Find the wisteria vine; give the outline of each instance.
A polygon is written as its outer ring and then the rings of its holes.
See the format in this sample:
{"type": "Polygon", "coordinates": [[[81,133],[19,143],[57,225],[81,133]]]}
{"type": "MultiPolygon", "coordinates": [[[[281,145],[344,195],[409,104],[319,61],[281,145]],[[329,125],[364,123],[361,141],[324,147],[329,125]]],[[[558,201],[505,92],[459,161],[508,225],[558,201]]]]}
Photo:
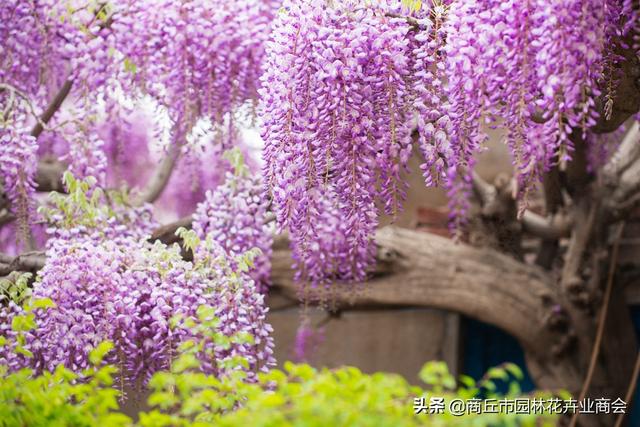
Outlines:
{"type": "Polygon", "coordinates": [[[418,11],[409,11],[398,1],[376,1],[365,7],[354,1],[330,1],[286,1],[275,22],[271,41],[267,45],[266,71],[262,78],[264,171],[280,227],[289,229],[300,280],[316,286],[324,279],[363,280],[372,264],[372,237],[378,221],[378,202],[386,213],[395,214],[404,196],[403,172],[411,152],[411,134],[415,131],[424,159],[423,169],[427,185],[442,183],[449,193],[452,231],[457,235],[463,228],[468,210],[475,155],[484,149],[487,127],[504,129],[513,160],[521,211],[526,207],[527,194],[553,165],[563,167],[571,158],[576,136],[584,138],[597,119],[596,100],[614,98],[612,80],[617,79],[619,57],[611,53],[611,46],[626,46],[624,39],[635,24],[635,12],[628,1],[515,1],[471,0],[426,2],[418,11]],[[346,225],[346,238],[337,258],[326,260],[314,248],[323,243],[318,229],[328,208],[335,210],[346,225]],[[306,266],[322,265],[320,278],[310,273],[306,266]],[[348,266],[344,274],[334,275],[332,265],[348,266]]]}
{"type": "MultiPolygon", "coordinates": [[[[30,236],[36,223],[48,223],[47,262],[33,285],[33,297],[50,299],[55,305],[45,315],[36,310],[39,327],[29,334],[22,353],[0,353],[0,361],[15,369],[28,365],[47,371],[62,363],[75,370],[85,369],[89,350],[105,338],[115,343],[107,361],[120,367],[120,381],[142,385],[152,373],[170,366],[174,350],[190,333],[170,325],[175,315],[193,319],[200,305],[211,306],[226,337],[243,332],[254,338],[228,346],[207,343],[217,358],[245,357],[250,380],[273,364],[273,346],[263,298],[268,289],[274,215],[278,231],[289,232],[295,273],[302,299],[328,299],[335,283],[365,281],[375,260],[374,234],[382,212],[395,218],[406,195],[408,163],[415,146],[423,155],[422,171],[427,185],[443,185],[450,197],[451,229],[457,236],[464,230],[476,157],[484,149],[488,128],[502,128],[513,159],[515,194],[523,213],[529,195],[547,170],[566,167],[579,141],[588,144],[591,172],[608,156],[610,141],[590,133],[596,123],[612,115],[623,50],[637,49],[638,11],[631,0],[432,0],[422,2],[335,0],[197,0],[31,1],[5,0],[0,5],[0,176],[9,211],[2,221],[18,221],[1,231],[17,229],[27,245],[41,244],[30,236]],[[147,241],[155,224],[152,216],[190,215],[197,204],[192,230],[180,234],[194,261],[184,261],[180,248],[147,241]],[[67,197],[57,193],[48,205],[35,197],[39,161],[53,158],[64,166],[67,197]],[[261,175],[241,164],[239,151],[222,152],[244,144],[240,128],[256,117],[264,143],[261,175]],[[155,209],[129,197],[153,180],[149,171],[162,156],[176,155],[175,167],[164,172],[168,187],[155,209]],[[145,104],[159,117],[146,117],[145,104]]],[[[8,325],[23,309],[13,301],[0,306],[0,337],[12,335],[8,325]]],[[[217,360],[202,360],[205,369],[223,376],[217,360]]],[[[300,343],[310,338],[306,323],[300,330],[300,343]]]]}
{"type": "MultiPolygon", "coordinates": [[[[11,347],[0,349],[0,362],[14,369],[29,366],[40,372],[44,370],[53,371],[60,363],[77,372],[89,367],[88,353],[106,339],[115,344],[106,361],[120,368],[119,376],[122,387],[143,386],[157,370],[168,369],[179,344],[192,336],[189,329],[172,327],[175,318],[196,320],[199,307],[208,305],[219,320],[220,333],[231,338],[241,332],[252,338],[246,342],[214,347],[215,360],[203,360],[203,370],[216,375],[225,375],[225,370],[217,362],[232,357],[241,357],[246,361],[247,380],[255,380],[258,373],[274,365],[271,327],[266,321],[266,309],[263,298],[251,277],[252,269],[247,267],[256,256],[251,252],[230,254],[209,235],[201,242],[193,231],[182,233],[185,244],[196,255],[193,262],[183,261],[179,246],[168,247],[160,243],[153,244],[146,241],[153,223],[146,208],[132,212],[120,209],[101,209],[96,197],[83,198],[88,186],[68,176],[70,196],[56,199],[57,207],[50,212],[52,238],[48,242],[47,261],[34,285],[31,297],[35,300],[46,299],[52,302],[53,308],[34,312],[37,328],[28,333],[21,353],[13,352],[11,347]]],[[[2,319],[10,319],[24,312],[14,301],[0,309],[2,319]]],[[[8,321],[3,324],[3,336],[12,335],[8,321]]]]}

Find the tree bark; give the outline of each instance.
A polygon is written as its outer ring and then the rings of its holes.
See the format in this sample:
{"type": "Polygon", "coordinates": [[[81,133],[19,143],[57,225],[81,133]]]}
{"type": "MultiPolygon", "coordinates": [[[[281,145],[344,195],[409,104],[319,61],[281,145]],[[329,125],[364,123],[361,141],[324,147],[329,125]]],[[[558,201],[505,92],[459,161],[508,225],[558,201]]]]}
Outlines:
{"type": "MultiPolygon", "coordinates": [[[[394,227],[387,227],[377,231],[376,240],[385,259],[380,260],[372,279],[362,286],[366,290],[355,294],[349,290],[352,286],[337,286],[336,296],[338,305],[380,305],[427,306],[460,312],[471,317],[496,325],[519,339],[527,348],[550,347],[557,338],[543,325],[542,320],[549,309],[549,302],[559,299],[552,285],[551,277],[541,269],[521,263],[494,250],[472,248],[435,235],[394,227]]],[[[289,297],[297,298],[298,288],[293,279],[289,250],[275,247],[272,261],[272,273],[275,288],[289,297]]]]}
{"type": "MultiPolygon", "coordinates": [[[[593,334],[596,328],[592,314],[578,308],[563,293],[557,279],[540,267],[525,264],[499,252],[486,248],[473,248],[436,235],[387,226],[376,233],[376,242],[379,247],[377,269],[367,284],[337,285],[334,296],[337,309],[352,306],[421,306],[455,311],[498,327],[515,337],[524,348],[529,371],[538,387],[553,390],[566,389],[577,398],[584,380],[593,343],[593,334]],[[348,290],[360,286],[365,290],[358,293],[348,290]]],[[[615,287],[610,305],[601,352],[592,383],[587,396],[593,398],[607,397],[613,400],[624,396],[633,368],[636,346],[634,330],[620,287],[615,287]]],[[[285,244],[276,244],[272,260],[273,291],[295,300],[298,296],[298,287],[293,279],[290,254],[285,244]]],[[[584,426],[613,426],[613,416],[582,415],[578,424],[584,426]]]]}

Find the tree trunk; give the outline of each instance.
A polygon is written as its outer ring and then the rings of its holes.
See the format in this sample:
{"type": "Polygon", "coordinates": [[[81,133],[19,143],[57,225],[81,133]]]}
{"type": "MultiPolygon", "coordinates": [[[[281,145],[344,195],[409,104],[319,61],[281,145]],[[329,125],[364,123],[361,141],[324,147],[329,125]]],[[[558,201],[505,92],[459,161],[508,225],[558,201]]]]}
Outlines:
{"type": "MultiPolygon", "coordinates": [[[[541,268],[522,263],[508,256],[488,248],[474,248],[436,235],[393,227],[386,227],[378,231],[375,238],[378,245],[378,265],[371,280],[362,285],[363,291],[356,293],[349,291],[349,287],[337,285],[333,296],[337,309],[353,306],[423,306],[455,311],[501,328],[519,340],[525,351],[528,368],[538,387],[551,390],[566,389],[577,399],[587,372],[597,324],[594,314],[576,306],[562,291],[557,279],[541,268]]],[[[633,326],[619,286],[614,286],[599,358],[587,396],[591,398],[607,397],[613,400],[624,397],[632,374],[636,351],[636,341],[633,326]]],[[[290,267],[291,259],[285,241],[274,245],[273,266],[273,290],[293,299],[297,299],[298,291],[290,267]]],[[[614,417],[610,416],[582,415],[578,425],[591,426],[612,426],[614,417]]]]}

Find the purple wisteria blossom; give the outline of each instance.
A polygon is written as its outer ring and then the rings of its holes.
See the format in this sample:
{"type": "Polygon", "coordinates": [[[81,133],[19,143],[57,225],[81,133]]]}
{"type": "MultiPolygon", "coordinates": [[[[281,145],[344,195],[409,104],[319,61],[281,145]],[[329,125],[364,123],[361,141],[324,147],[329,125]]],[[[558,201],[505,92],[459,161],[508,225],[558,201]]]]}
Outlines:
{"type": "Polygon", "coordinates": [[[29,239],[31,234],[30,227],[35,215],[35,206],[33,197],[35,192],[35,177],[37,165],[37,144],[35,138],[29,134],[27,130],[16,130],[11,127],[0,129],[0,181],[10,204],[10,209],[17,217],[19,224],[19,234],[23,240],[29,239]]]}
{"type": "MultiPolygon", "coordinates": [[[[298,259],[310,258],[310,238],[300,238],[318,218],[318,192],[335,193],[335,204],[348,227],[346,253],[369,246],[377,221],[379,201],[386,213],[395,213],[404,193],[402,173],[411,149],[410,133],[415,129],[418,143],[425,158],[423,169],[427,185],[442,183],[449,194],[452,230],[458,235],[466,222],[475,157],[484,149],[487,128],[503,128],[514,160],[516,194],[524,210],[527,195],[551,166],[563,167],[571,158],[573,139],[593,126],[598,118],[596,100],[604,97],[606,109],[611,107],[619,58],[610,45],[624,46],[637,18],[629,1],[523,1],[475,0],[425,2],[417,12],[404,10],[400,1],[378,1],[361,8],[348,1],[309,1],[285,3],[273,27],[273,38],[267,45],[267,60],[261,88],[265,170],[268,193],[272,195],[279,226],[290,231],[298,259]]],[[[362,279],[366,274],[367,262],[363,262],[351,279],[362,279]]]]}
{"type": "Polygon", "coordinates": [[[386,16],[384,7],[359,8],[342,1],[332,6],[316,1],[286,1],[274,25],[273,40],[268,43],[268,54],[262,82],[265,176],[279,226],[290,231],[300,278],[309,278],[316,284],[315,274],[306,270],[304,265],[316,262],[312,258],[318,243],[314,228],[321,225],[324,208],[323,194],[331,193],[336,197],[330,202],[347,228],[345,245],[340,251],[342,257],[327,259],[327,271],[331,263],[342,266],[346,280],[363,280],[372,262],[372,235],[378,223],[378,200],[388,214],[396,214],[405,195],[405,185],[401,177],[410,154],[411,93],[407,83],[410,71],[409,54],[411,50],[406,36],[411,29],[405,20],[386,16]]]}
{"type": "MultiPolygon", "coordinates": [[[[196,320],[198,307],[204,305],[212,307],[220,321],[220,332],[229,338],[242,331],[253,338],[247,343],[233,343],[229,348],[215,348],[216,360],[241,355],[248,363],[247,380],[254,380],[257,373],[274,367],[272,329],[266,321],[266,307],[252,280],[247,275],[233,276],[223,249],[206,252],[214,262],[203,263],[197,256],[196,264],[182,260],[179,248],[147,243],[133,238],[121,238],[116,241],[95,240],[92,236],[75,234],[79,237],[52,243],[48,252],[48,260],[33,288],[33,299],[49,298],[56,307],[36,312],[37,329],[28,333],[25,347],[34,354],[31,358],[9,353],[0,353],[0,359],[14,370],[28,365],[38,371],[53,370],[60,363],[77,372],[89,366],[88,353],[101,342],[108,339],[115,344],[106,360],[119,368],[119,376],[122,382],[141,387],[158,370],[168,369],[180,343],[192,336],[189,329],[171,328],[171,319],[177,315],[196,320]]],[[[23,310],[14,304],[0,310],[3,328],[11,324],[11,318],[23,310]]],[[[203,361],[203,371],[217,375],[225,374],[215,362],[203,361]]],[[[2,329],[2,336],[11,336],[11,331],[2,329]]]]}
{"type": "Polygon", "coordinates": [[[262,252],[254,259],[250,274],[258,286],[260,292],[266,293],[270,282],[271,258],[274,228],[269,224],[267,212],[268,202],[262,196],[262,186],[260,180],[248,176],[248,169],[241,169],[235,174],[228,171],[225,183],[220,185],[212,191],[207,192],[205,201],[199,204],[196,212],[193,216],[193,227],[199,237],[204,240],[208,235],[223,248],[230,257],[238,257],[250,249],[257,248],[262,252]]]}
{"type": "Polygon", "coordinates": [[[301,322],[296,333],[294,344],[294,360],[299,363],[307,362],[312,355],[317,349],[324,339],[324,328],[315,328],[312,326],[309,318],[305,316],[301,322]]]}

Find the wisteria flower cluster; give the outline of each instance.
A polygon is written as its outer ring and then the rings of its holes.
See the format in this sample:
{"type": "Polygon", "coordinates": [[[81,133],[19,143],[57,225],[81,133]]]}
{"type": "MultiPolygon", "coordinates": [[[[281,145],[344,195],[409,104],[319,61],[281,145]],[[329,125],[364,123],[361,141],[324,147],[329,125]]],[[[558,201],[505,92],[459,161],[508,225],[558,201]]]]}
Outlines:
{"type": "MultiPolygon", "coordinates": [[[[232,115],[252,110],[244,104],[255,104],[264,55],[264,43],[269,36],[271,22],[278,4],[270,0],[246,0],[234,2],[192,0],[183,2],[122,0],[103,2],[80,0],[65,2],[46,0],[37,2],[6,1],[0,5],[0,83],[14,86],[23,96],[16,102],[14,93],[0,89],[0,111],[19,118],[3,124],[17,132],[35,125],[35,117],[43,114],[54,101],[63,104],[38,137],[38,155],[53,155],[67,164],[74,175],[82,178],[93,176],[102,186],[115,176],[114,171],[126,164],[122,159],[150,151],[150,142],[131,130],[122,113],[132,116],[143,100],[153,100],[156,107],[166,113],[171,124],[170,143],[186,146],[186,140],[197,121],[206,118],[218,128],[227,130],[224,142],[228,145],[239,144],[232,115]]],[[[135,185],[144,185],[144,179],[136,175],[126,182],[135,185]]],[[[37,164],[33,161],[25,167],[34,171],[37,164]]],[[[22,146],[21,141],[11,139],[11,145],[22,146]]],[[[12,161],[20,163],[26,160],[15,157],[12,161]]],[[[217,184],[216,179],[204,185],[217,184]]]]}
{"type": "MultiPolygon", "coordinates": [[[[427,167],[436,164],[449,192],[454,229],[464,220],[471,183],[470,174],[474,164],[474,155],[480,151],[486,138],[483,125],[504,128],[514,164],[518,195],[522,208],[526,207],[527,194],[547,170],[554,165],[564,166],[571,158],[575,137],[586,137],[587,129],[594,125],[599,116],[594,101],[603,94],[608,105],[615,95],[616,63],[621,59],[610,46],[625,45],[624,39],[636,17],[629,2],[607,1],[581,1],[557,2],[535,1],[463,1],[449,7],[445,4],[433,8],[428,33],[419,32],[415,39],[426,42],[418,45],[417,58],[432,58],[420,64],[430,83],[437,80],[430,91],[432,96],[431,105],[438,101],[442,107],[428,114],[427,132],[420,130],[427,167]],[[575,33],[566,28],[581,28],[575,33]]],[[[424,108],[419,108],[420,116],[424,117],[424,108]]]]}
{"type": "Polygon", "coordinates": [[[126,0],[116,3],[109,43],[114,54],[123,64],[118,73],[118,83],[133,92],[139,89],[153,96],[169,109],[170,115],[178,127],[176,134],[183,137],[199,117],[206,117],[219,124],[226,115],[247,101],[256,98],[264,51],[264,42],[269,35],[269,26],[277,6],[274,1],[246,0],[230,2],[220,1],[190,0],[185,2],[163,1],[136,1],[126,0]]]}
{"type": "Polygon", "coordinates": [[[7,0],[0,5],[0,54],[0,81],[11,84],[40,101],[47,102],[68,77],[83,77],[90,80],[105,76],[103,72],[97,72],[106,62],[101,60],[106,51],[101,43],[104,41],[104,11],[85,1],[61,2],[54,0],[47,0],[36,2],[26,2],[19,0],[7,0]]]}
{"type": "Polygon", "coordinates": [[[500,125],[508,131],[506,139],[513,156],[520,196],[526,204],[526,194],[547,169],[558,163],[563,165],[570,160],[573,149],[572,132],[583,135],[598,119],[594,101],[601,93],[605,67],[611,68],[617,59],[606,54],[605,46],[616,44],[613,33],[629,11],[618,1],[577,1],[462,1],[449,8],[444,28],[447,39],[445,50],[444,70],[448,83],[443,86],[447,101],[446,116],[450,123],[448,135],[451,153],[441,153],[448,161],[450,172],[448,187],[458,194],[457,185],[469,186],[469,174],[474,162],[473,157],[481,148],[486,136],[481,127],[483,121],[494,126],[500,125]]]}
{"type": "MultiPolygon", "coordinates": [[[[388,213],[396,213],[405,191],[401,177],[410,154],[411,96],[407,83],[410,73],[409,55],[411,50],[407,38],[410,28],[404,19],[386,17],[384,8],[360,8],[339,2],[334,8],[320,1],[286,1],[275,23],[262,82],[265,175],[279,226],[289,228],[295,257],[306,260],[300,264],[311,262],[309,248],[316,245],[314,225],[319,224],[326,208],[334,209],[346,224],[349,243],[342,252],[343,258],[335,261],[345,269],[345,278],[363,279],[372,257],[372,234],[377,224],[376,201],[381,201],[388,213]],[[335,199],[326,206],[321,193],[334,193],[335,199]]],[[[309,277],[303,268],[301,276],[309,277]]]]}
{"type": "MultiPolygon", "coordinates": [[[[253,374],[272,365],[272,344],[263,298],[269,282],[272,235],[268,211],[273,211],[279,231],[288,231],[301,298],[331,299],[329,293],[343,282],[364,282],[375,260],[374,234],[382,212],[395,217],[405,197],[407,164],[415,141],[424,157],[422,168],[427,185],[443,184],[449,195],[453,231],[459,233],[464,225],[476,156],[484,147],[487,128],[502,128],[513,158],[517,197],[525,209],[527,196],[546,170],[570,162],[576,139],[584,139],[591,157],[605,156],[608,142],[589,133],[595,123],[612,112],[622,50],[637,44],[637,5],[631,0],[434,0],[422,2],[402,0],[196,0],[32,1],[0,1],[0,179],[26,241],[35,218],[35,180],[39,159],[50,154],[68,165],[65,181],[68,197],[59,194],[38,211],[51,224],[47,263],[34,285],[34,296],[51,299],[56,305],[47,315],[34,314],[41,327],[30,333],[24,353],[8,363],[15,368],[31,360],[40,371],[62,363],[78,371],[86,367],[88,350],[106,338],[115,343],[110,361],[120,366],[122,381],[144,383],[152,373],[170,364],[175,348],[190,332],[170,327],[172,315],[192,318],[200,305],[212,306],[224,334],[248,333],[252,341],[206,344],[221,359],[242,355],[253,374]],[[173,210],[186,215],[212,189],[196,210],[193,232],[182,232],[182,239],[194,255],[193,263],[182,260],[179,249],[146,241],[155,225],[150,206],[132,207],[125,191],[106,190],[125,181],[134,187],[147,181],[136,169],[151,165],[151,148],[165,148],[158,127],[134,114],[145,100],[166,116],[169,153],[177,153],[177,170],[165,197],[173,199],[173,210]],[[264,143],[262,178],[255,177],[231,155],[232,172],[221,153],[241,143],[237,121],[257,111],[264,143]],[[199,152],[191,141],[204,121],[214,135],[199,152]]],[[[11,304],[0,312],[1,332],[21,308],[11,304]]],[[[203,360],[203,366],[219,375],[216,361],[203,360]]]]}
{"type": "MultiPolygon", "coordinates": [[[[47,261],[33,287],[32,298],[51,300],[55,306],[46,311],[35,311],[34,321],[38,327],[27,334],[24,348],[31,356],[4,351],[0,359],[13,369],[29,365],[39,371],[53,371],[60,363],[77,372],[89,367],[88,353],[105,339],[114,342],[114,349],[108,355],[107,361],[119,367],[121,384],[144,385],[153,373],[168,368],[180,343],[192,337],[189,329],[172,327],[173,318],[197,319],[198,306],[210,306],[219,320],[220,333],[229,337],[242,333],[252,338],[244,342],[232,342],[227,345],[212,343],[215,360],[203,360],[203,367],[209,374],[224,375],[225,371],[216,361],[241,356],[246,362],[247,379],[255,381],[258,372],[267,370],[274,365],[271,327],[266,321],[266,309],[263,298],[250,276],[255,253],[231,256],[209,236],[202,245],[193,231],[184,233],[185,245],[195,253],[194,262],[183,261],[179,245],[169,247],[159,242],[152,244],[138,234],[126,234],[125,219],[117,216],[93,230],[82,224],[65,229],[64,216],[59,216],[59,228],[54,228],[47,252],[47,261]]],[[[14,303],[2,308],[2,327],[12,324],[12,318],[22,313],[21,308],[14,303]]],[[[75,196],[74,184],[85,190],[81,183],[71,181],[72,200],[75,196]]],[[[100,216],[89,208],[83,217],[100,216]]]]}
{"type": "Polygon", "coordinates": [[[20,235],[25,242],[31,236],[30,226],[34,219],[35,209],[34,201],[36,168],[37,164],[37,147],[35,138],[25,130],[19,130],[10,127],[0,129],[0,182],[10,204],[10,208],[19,221],[20,235]]]}
{"type": "Polygon", "coordinates": [[[313,326],[308,316],[303,316],[303,317],[296,333],[293,350],[294,356],[294,360],[300,363],[307,361],[316,351],[324,339],[324,328],[318,328],[313,326]]]}
{"type": "Polygon", "coordinates": [[[200,239],[204,240],[208,235],[232,257],[237,257],[254,248],[259,248],[262,253],[255,258],[251,276],[258,286],[261,292],[266,293],[270,282],[271,259],[274,229],[270,225],[267,213],[268,201],[262,197],[263,186],[258,178],[249,176],[249,170],[245,164],[242,154],[237,149],[226,153],[225,157],[232,161],[234,172],[227,172],[226,181],[211,191],[207,192],[206,199],[199,205],[193,217],[193,228],[200,239]]]}
{"type": "MultiPolygon", "coordinates": [[[[202,305],[212,306],[220,322],[221,333],[230,336],[243,331],[254,338],[250,343],[240,343],[216,350],[216,360],[236,355],[244,357],[249,363],[248,369],[249,378],[273,365],[271,327],[266,323],[263,297],[256,291],[254,282],[232,283],[218,272],[195,269],[192,263],[182,261],[179,249],[132,243],[127,245],[105,242],[98,244],[89,238],[60,246],[49,253],[50,260],[42,271],[41,279],[34,286],[33,299],[49,298],[56,305],[35,318],[38,328],[28,335],[27,347],[33,355],[32,359],[21,358],[20,362],[25,363],[38,370],[54,370],[57,365],[62,364],[75,371],[85,369],[89,365],[88,356],[90,350],[106,339],[116,344],[108,360],[120,368],[121,382],[142,386],[154,372],[168,368],[179,344],[190,336],[188,330],[171,329],[171,319],[177,315],[195,319],[197,308],[202,305]]],[[[222,375],[214,360],[202,366],[218,370],[210,373],[222,375]]],[[[20,366],[15,360],[8,360],[10,366],[20,366]]]]}
{"type": "Polygon", "coordinates": [[[107,183],[117,187],[125,185],[131,187],[143,185],[148,178],[149,170],[153,164],[151,159],[150,146],[151,138],[154,134],[155,127],[150,118],[143,114],[129,111],[123,108],[119,108],[115,111],[111,111],[106,120],[99,126],[98,133],[104,143],[103,147],[107,165],[107,183]]]}
{"type": "Polygon", "coordinates": [[[562,167],[571,159],[574,137],[583,137],[598,118],[596,99],[612,100],[616,65],[621,58],[611,53],[611,46],[621,46],[636,17],[629,2],[607,1],[562,1],[434,0],[413,11],[404,10],[400,1],[375,1],[364,6],[350,1],[286,1],[273,26],[272,40],[267,44],[267,60],[261,88],[265,173],[279,225],[290,232],[300,278],[315,285],[318,279],[307,273],[306,265],[320,264],[330,277],[333,265],[352,266],[343,279],[362,280],[371,263],[371,238],[377,224],[379,202],[387,213],[395,213],[404,193],[402,174],[411,151],[411,134],[414,129],[425,160],[423,168],[427,184],[443,183],[449,194],[453,232],[460,233],[467,215],[475,157],[484,147],[487,127],[506,129],[506,141],[513,155],[518,197],[525,209],[527,195],[545,171],[555,165],[562,167]],[[322,239],[316,232],[326,205],[319,202],[323,198],[347,226],[345,244],[337,258],[318,260],[316,248],[322,239]]]}

